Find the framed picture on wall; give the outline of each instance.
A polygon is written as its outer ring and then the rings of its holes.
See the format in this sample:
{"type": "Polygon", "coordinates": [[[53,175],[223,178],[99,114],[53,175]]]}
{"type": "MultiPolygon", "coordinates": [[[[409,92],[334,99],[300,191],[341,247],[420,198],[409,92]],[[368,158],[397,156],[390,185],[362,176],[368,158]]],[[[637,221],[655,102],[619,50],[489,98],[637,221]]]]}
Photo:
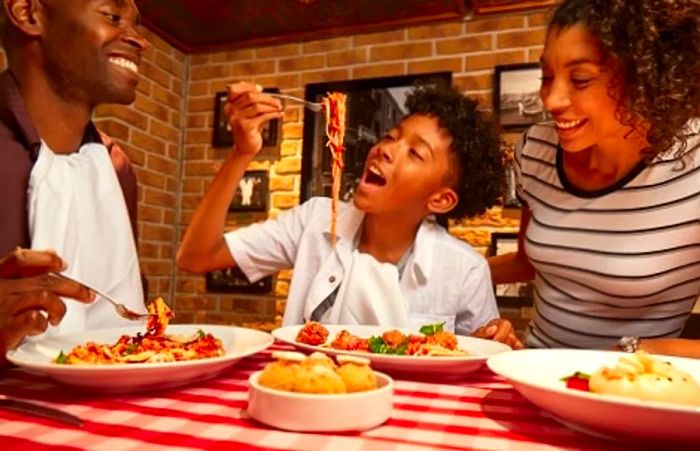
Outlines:
{"type": "Polygon", "coordinates": [[[539,94],[542,72],[538,63],[526,63],[524,64],[501,65],[495,66],[494,73],[493,105],[501,126],[506,129],[523,129],[535,123],[548,120],[550,117],[541,100],[539,94]]]}
{"type": "Polygon", "coordinates": [[[213,271],[206,274],[206,289],[208,292],[225,293],[251,293],[260,294],[269,293],[272,288],[273,276],[266,277],[254,283],[250,283],[248,279],[245,275],[238,267],[221,270],[213,271]]]}
{"type": "MultiPolygon", "coordinates": [[[[215,94],[214,122],[212,143],[214,147],[231,147],[234,142],[228,116],[224,110],[227,100],[227,91],[222,91],[215,94]]],[[[263,159],[279,157],[279,150],[281,138],[281,121],[276,119],[267,123],[262,131],[263,143],[263,149],[256,155],[256,159],[263,159]]],[[[278,93],[281,91],[277,88],[265,88],[262,92],[278,93]]]]}
{"type": "MultiPolygon", "coordinates": [[[[518,283],[500,284],[495,285],[494,289],[498,305],[502,307],[527,307],[532,306],[534,285],[532,282],[522,282],[518,283]]],[[[491,239],[489,251],[489,256],[501,255],[517,251],[518,247],[518,233],[508,233],[498,232],[491,234],[491,239]]]]}
{"type": "Polygon", "coordinates": [[[229,207],[229,211],[256,211],[263,212],[267,211],[267,205],[269,178],[267,170],[252,170],[245,172],[239,183],[233,199],[229,207]]]}

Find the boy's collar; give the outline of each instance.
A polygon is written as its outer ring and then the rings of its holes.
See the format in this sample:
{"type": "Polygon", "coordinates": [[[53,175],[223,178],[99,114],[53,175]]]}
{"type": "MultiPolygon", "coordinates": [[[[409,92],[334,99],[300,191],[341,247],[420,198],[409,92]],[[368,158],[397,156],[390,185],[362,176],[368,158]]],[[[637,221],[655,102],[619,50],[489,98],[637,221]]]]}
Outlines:
{"type": "MultiPolygon", "coordinates": [[[[435,228],[440,227],[433,216],[431,216],[423,220],[414,239],[413,257],[409,259],[410,264],[407,270],[412,270],[418,281],[422,283],[426,282],[431,271],[434,245],[435,228]]],[[[336,234],[337,240],[336,245],[340,249],[346,250],[348,255],[353,251],[355,239],[365,217],[365,213],[357,209],[351,202],[346,204],[344,209],[341,201],[338,210],[338,216],[336,228],[336,234]]],[[[330,244],[331,237],[330,222],[324,233],[330,244]]]]}

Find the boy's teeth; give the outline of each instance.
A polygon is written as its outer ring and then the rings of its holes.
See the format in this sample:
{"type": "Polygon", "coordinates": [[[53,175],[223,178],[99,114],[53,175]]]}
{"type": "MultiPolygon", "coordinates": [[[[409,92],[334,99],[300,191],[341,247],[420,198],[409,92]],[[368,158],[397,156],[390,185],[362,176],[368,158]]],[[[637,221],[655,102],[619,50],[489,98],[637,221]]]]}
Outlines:
{"type": "Polygon", "coordinates": [[[368,169],[371,173],[382,178],[383,178],[383,176],[379,170],[374,167],[370,166],[368,169]]]}
{"type": "Polygon", "coordinates": [[[112,63],[116,65],[127,69],[130,70],[135,73],[138,73],[138,69],[137,65],[133,62],[124,58],[120,57],[112,57],[108,59],[112,63]]]}
{"type": "Polygon", "coordinates": [[[570,129],[575,127],[581,124],[584,120],[585,119],[582,119],[573,121],[558,122],[557,120],[556,125],[557,127],[563,129],[570,129]]]}

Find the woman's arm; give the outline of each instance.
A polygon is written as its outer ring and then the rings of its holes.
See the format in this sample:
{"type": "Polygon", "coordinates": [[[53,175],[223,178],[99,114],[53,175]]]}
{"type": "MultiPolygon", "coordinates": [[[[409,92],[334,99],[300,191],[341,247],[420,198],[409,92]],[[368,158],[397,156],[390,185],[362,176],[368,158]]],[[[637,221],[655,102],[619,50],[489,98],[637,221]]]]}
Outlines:
{"type": "Polygon", "coordinates": [[[641,339],[638,350],[639,349],[655,354],[678,356],[696,358],[700,358],[700,340],[682,339],[641,339]]]}
{"type": "Polygon", "coordinates": [[[236,83],[229,88],[229,97],[226,109],[230,114],[230,123],[233,131],[235,144],[197,208],[185,234],[177,254],[177,265],[182,270],[198,273],[235,266],[235,256],[231,255],[224,239],[224,231],[228,210],[242,176],[252,159],[262,147],[262,137],[260,131],[265,123],[282,116],[282,107],[278,100],[259,92],[258,86],[248,83],[236,83]]]}
{"type": "Polygon", "coordinates": [[[519,282],[532,280],[535,275],[535,271],[528,259],[524,250],[524,239],[526,230],[530,220],[530,210],[524,205],[521,211],[520,227],[518,234],[518,248],[517,252],[494,256],[488,258],[492,280],[494,284],[519,282]]]}

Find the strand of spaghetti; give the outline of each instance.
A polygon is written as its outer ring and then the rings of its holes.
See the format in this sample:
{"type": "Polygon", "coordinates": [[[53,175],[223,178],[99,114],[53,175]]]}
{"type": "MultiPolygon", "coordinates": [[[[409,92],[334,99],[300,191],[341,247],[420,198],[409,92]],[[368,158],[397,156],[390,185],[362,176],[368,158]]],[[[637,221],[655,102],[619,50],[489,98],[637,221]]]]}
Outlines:
{"type": "Polygon", "coordinates": [[[326,145],[330,148],[333,159],[331,170],[333,183],[332,184],[331,238],[332,245],[335,246],[336,236],[337,213],[344,162],[344,143],[345,129],[346,103],[347,95],[336,92],[332,92],[322,99],[326,116],[326,133],[328,140],[326,145]]]}

